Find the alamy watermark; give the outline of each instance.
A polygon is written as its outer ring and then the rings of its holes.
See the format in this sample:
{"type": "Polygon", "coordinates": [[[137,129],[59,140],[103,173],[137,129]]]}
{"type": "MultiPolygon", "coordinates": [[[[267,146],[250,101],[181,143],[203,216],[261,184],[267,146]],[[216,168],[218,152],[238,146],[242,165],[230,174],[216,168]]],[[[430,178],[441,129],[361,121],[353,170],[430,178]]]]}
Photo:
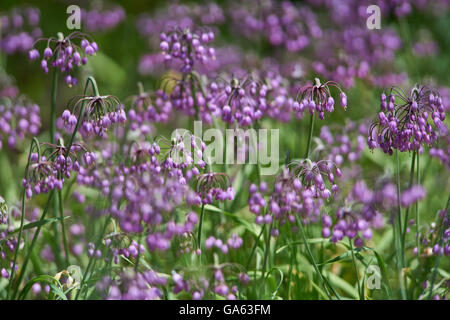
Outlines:
{"type": "Polygon", "coordinates": [[[75,5],[71,5],[69,6],[68,6],[66,11],[69,16],[68,17],[66,21],[66,25],[69,30],[80,30],[81,28],[81,10],[79,6],[75,5]]]}
{"type": "Polygon", "coordinates": [[[371,5],[367,7],[366,12],[369,15],[366,21],[366,24],[367,28],[371,30],[376,29],[381,29],[381,10],[379,6],[377,5],[371,5]]]}
{"type": "Polygon", "coordinates": [[[381,289],[381,274],[380,269],[378,266],[374,265],[369,265],[366,270],[366,273],[368,276],[366,280],[366,284],[368,288],[372,290],[375,289],[381,289]]]}

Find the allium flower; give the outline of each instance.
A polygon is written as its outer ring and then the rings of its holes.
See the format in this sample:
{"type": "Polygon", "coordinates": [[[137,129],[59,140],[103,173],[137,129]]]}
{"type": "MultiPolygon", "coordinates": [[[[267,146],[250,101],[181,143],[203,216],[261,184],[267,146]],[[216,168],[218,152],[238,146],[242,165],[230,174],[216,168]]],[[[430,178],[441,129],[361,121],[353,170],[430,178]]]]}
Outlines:
{"type": "Polygon", "coordinates": [[[347,98],[346,94],[342,91],[340,87],[336,82],[332,81],[328,81],[322,84],[318,78],[315,78],[315,82],[314,85],[307,85],[303,87],[299,93],[300,96],[298,100],[299,102],[294,103],[293,108],[294,112],[299,113],[303,113],[305,109],[309,110],[310,114],[317,112],[319,113],[319,117],[322,121],[325,116],[325,112],[333,112],[335,103],[330,91],[330,87],[334,87],[338,89],[340,93],[340,104],[345,110],[347,107],[347,98]]]}
{"type": "Polygon", "coordinates": [[[207,45],[214,40],[214,34],[212,31],[204,30],[199,30],[191,33],[190,29],[182,30],[178,28],[176,30],[169,33],[161,33],[160,38],[160,48],[165,57],[165,61],[169,61],[175,59],[182,61],[183,65],[181,68],[181,72],[188,73],[192,71],[194,66],[194,62],[197,61],[203,63],[210,59],[215,59],[215,49],[207,45]]]}
{"type": "Polygon", "coordinates": [[[221,201],[230,200],[234,200],[235,193],[231,185],[229,178],[226,174],[222,173],[218,173],[210,172],[211,173],[202,174],[197,177],[197,185],[196,190],[202,201],[202,204],[211,204],[215,200],[221,201]]]}
{"type": "Polygon", "coordinates": [[[380,147],[386,153],[392,155],[394,149],[401,151],[417,151],[423,145],[431,145],[436,141],[437,137],[436,129],[442,128],[445,117],[445,110],[438,92],[425,86],[420,86],[412,89],[410,95],[406,96],[405,92],[401,89],[392,87],[388,97],[383,93],[381,96],[381,103],[379,117],[370,127],[367,141],[370,149],[380,147]],[[431,116],[434,126],[428,121],[431,116]]]}
{"type": "Polygon", "coordinates": [[[6,138],[7,146],[12,149],[16,147],[18,142],[26,137],[37,135],[41,126],[41,122],[39,114],[40,110],[39,106],[35,104],[26,101],[23,97],[20,97],[11,101],[5,98],[5,102],[0,104],[0,149],[2,149],[4,137],[6,138]]]}
{"type": "Polygon", "coordinates": [[[110,95],[104,96],[97,95],[95,96],[74,96],[67,105],[72,106],[73,114],[67,109],[62,113],[61,119],[69,132],[73,131],[77,124],[79,116],[82,118],[81,127],[78,129],[85,138],[93,134],[100,136],[103,136],[110,126],[116,123],[124,123],[126,120],[126,114],[119,100],[114,96],[110,95]],[[81,112],[82,105],[84,105],[84,113],[77,116],[74,114],[81,112]]]}
{"type": "MultiPolygon", "coordinates": [[[[333,193],[337,193],[339,189],[334,180],[334,175],[341,176],[340,170],[330,161],[322,160],[316,163],[306,160],[292,161],[288,167],[283,167],[280,174],[276,178],[274,189],[268,200],[267,213],[261,212],[261,209],[267,204],[262,194],[267,190],[266,184],[262,184],[259,190],[255,185],[251,185],[249,203],[250,211],[257,215],[256,220],[256,224],[271,224],[274,220],[279,221],[281,225],[287,222],[295,223],[296,215],[300,217],[304,223],[317,222],[324,202],[329,200],[333,193]],[[325,179],[332,183],[331,190],[326,187],[325,179]]],[[[272,232],[273,237],[278,235],[278,229],[274,228],[272,232]]]]}
{"type": "MultiPolygon", "coordinates": [[[[57,38],[53,37],[46,39],[40,39],[35,43],[46,42],[47,45],[42,54],[41,67],[46,74],[51,66],[65,75],[64,79],[68,86],[77,85],[78,81],[73,74],[76,67],[78,67],[87,63],[87,57],[94,55],[98,50],[98,45],[86,34],[79,32],[74,32],[65,37],[59,32],[57,38]]],[[[39,51],[35,48],[29,51],[29,60],[35,60],[39,59],[40,55],[39,51]]]]}
{"type": "Polygon", "coordinates": [[[73,143],[69,152],[60,140],[60,145],[55,145],[48,143],[42,143],[41,146],[45,147],[41,155],[38,153],[32,153],[30,157],[30,163],[26,177],[23,181],[23,184],[27,198],[43,193],[47,193],[55,189],[62,189],[64,181],[70,177],[72,172],[78,172],[80,169],[80,162],[76,153],[81,150],[85,152],[83,156],[84,161],[82,162],[88,166],[93,163],[85,161],[90,157],[90,153],[86,150],[84,146],[79,143],[73,143]]]}

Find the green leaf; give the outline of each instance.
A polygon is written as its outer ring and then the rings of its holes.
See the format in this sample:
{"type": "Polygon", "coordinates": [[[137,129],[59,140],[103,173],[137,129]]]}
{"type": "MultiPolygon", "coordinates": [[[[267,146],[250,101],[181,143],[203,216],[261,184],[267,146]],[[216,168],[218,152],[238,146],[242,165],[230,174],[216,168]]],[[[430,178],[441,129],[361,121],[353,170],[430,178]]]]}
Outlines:
{"type": "MultiPolygon", "coordinates": [[[[31,229],[37,227],[45,225],[51,223],[57,222],[61,220],[63,220],[59,217],[57,218],[52,218],[35,221],[27,224],[23,226],[23,230],[31,229]]],[[[10,235],[19,232],[20,228],[18,228],[13,231],[8,234],[10,235]]],[[[63,218],[66,219],[70,217],[71,216],[67,216],[63,218]]]]}
{"type": "Polygon", "coordinates": [[[33,285],[38,282],[41,283],[41,282],[45,283],[49,285],[51,291],[49,292],[52,292],[63,300],[67,300],[66,296],[60,288],[62,286],[56,278],[49,275],[41,275],[39,276],[34,278],[27,282],[26,284],[19,295],[19,300],[23,300],[26,296],[33,285]]]}

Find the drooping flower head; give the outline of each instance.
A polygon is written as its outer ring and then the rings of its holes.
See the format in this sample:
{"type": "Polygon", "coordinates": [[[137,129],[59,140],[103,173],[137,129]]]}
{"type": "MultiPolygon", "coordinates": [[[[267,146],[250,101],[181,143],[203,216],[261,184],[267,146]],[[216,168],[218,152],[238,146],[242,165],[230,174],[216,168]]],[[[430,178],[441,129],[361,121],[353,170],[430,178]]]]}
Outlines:
{"type": "Polygon", "coordinates": [[[303,87],[298,94],[297,98],[297,102],[293,104],[293,111],[299,113],[303,113],[305,109],[309,110],[310,114],[317,112],[319,113],[319,117],[322,121],[325,116],[325,112],[333,112],[335,103],[334,99],[331,94],[330,87],[334,87],[338,89],[340,93],[340,102],[341,106],[345,109],[347,108],[347,97],[345,93],[341,89],[338,83],[332,81],[328,81],[322,84],[318,78],[315,77],[314,84],[310,84],[303,87]]]}
{"type": "MultiPolygon", "coordinates": [[[[40,39],[34,44],[36,45],[41,42],[46,42],[46,47],[42,54],[41,67],[45,73],[48,73],[51,66],[66,76],[63,78],[69,87],[78,84],[77,78],[74,75],[75,68],[87,63],[87,57],[90,56],[95,55],[98,50],[98,46],[96,42],[91,39],[88,35],[80,32],[74,32],[65,37],[64,37],[62,33],[58,33],[57,37],[51,37],[47,39],[40,39]]],[[[29,60],[36,60],[40,58],[40,54],[38,49],[34,48],[29,51],[29,60]]]]}
{"type": "Polygon", "coordinates": [[[92,165],[91,157],[91,153],[87,151],[83,144],[77,142],[73,143],[69,151],[60,138],[58,145],[49,143],[41,143],[40,145],[44,148],[42,152],[33,152],[30,156],[30,163],[27,169],[26,177],[23,180],[23,185],[27,198],[43,193],[47,193],[55,189],[62,189],[65,179],[71,178],[71,172],[78,172],[82,163],[87,166],[92,165]],[[77,151],[83,151],[83,162],[79,161],[77,151]]]}
{"type": "Polygon", "coordinates": [[[94,96],[76,96],[69,100],[68,106],[72,106],[72,112],[67,109],[63,112],[61,117],[67,129],[71,132],[76,126],[80,116],[82,119],[81,127],[79,129],[82,135],[85,137],[95,134],[99,136],[103,136],[107,130],[112,124],[125,122],[127,118],[122,105],[117,97],[110,95],[102,96],[98,94],[94,96]],[[82,114],[80,113],[84,110],[82,114]],[[78,112],[78,117],[76,115],[78,112]]]}
{"type": "Polygon", "coordinates": [[[437,130],[443,128],[443,121],[445,118],[445,109],[439,94],[435,89],[424,86],[415,86],[408,96],[401,88],[393,87],[390,89],[388,97],[383,91],[381,98],[380,112],[378,120],[372,123],[369,130],[368,142],[369,148],[373,149],[379,146],[386,153],[392,155],[394,149],[401,151],[417,151],[422,146],[427,145],[431,145],[437,140],[437,130]],[[432,118],[432,122],[428,119],[432,118]]]}
{"type": "Polygon", "coordinates": [[[220,173],[210,172],[211,173],[202,174],[197,177],[197,185],[196,190],[198,194],[202,200],[202,204],[211,204],[215,200],[223,201],[228,200],[234,200],[235,193],[232,187],[228,176],[224,173],[220,173]]]}

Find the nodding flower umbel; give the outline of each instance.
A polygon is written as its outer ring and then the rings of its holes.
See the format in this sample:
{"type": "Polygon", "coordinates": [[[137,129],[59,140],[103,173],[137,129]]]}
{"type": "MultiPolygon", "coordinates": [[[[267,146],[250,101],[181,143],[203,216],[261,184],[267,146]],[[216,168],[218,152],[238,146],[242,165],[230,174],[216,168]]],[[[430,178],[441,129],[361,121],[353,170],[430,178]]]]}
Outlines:
{"type": "MultiPolygon", "coordinates": [[[[62,33],[58,33],[57,37],[43,38],[36,41],[35,45],[41,42],[46,42],[47,45],[43,52],[43,58],[41,61],[41,67],[46,74],[51,66],[66,75],[64,79],[68,86],[77,85],[78,81],[73,74],[75,68],[87,63],[87,57],[90,56],[95,55],[98,50],[98,45],[87,35],[78,31],[72,33],[65,37],[64,37],[62,33]]],[[[40,55],[39,51],[35,47],[29,51],[29,60],[35,60],[39,59],[40,55]]]]}
{"type": "Polygon", "coordinates": [[[445,118],[445,111],[442,99],[439,94],[435,89],[424,86],[415,86],[408,96],[402,88],[394,87],[391,88],[388,96],[383,92],[381,96],[381,100],[380,111],[378,120],[372,123],[369,129],[368,143],[370,150],[379,147],[386,153],[392,155],[394,149],[401,151],[418,151],[422,145],[431,145],[437,140],[437,131],[443,127],[443,121],[445,118]],[[430,116],[433,119],[434,127],[429,120],[430,116]]]}
{"type": "Polygon", "coordinates": [[[80,130],[81,134],[85,137],[89,136],[94,133],[99,136],[103,136],[104,134],[111,125],[115,123],[124,123],[126,120],[126,114],[121,103],[117,97],[110,95],[103,96],[98,95],[94,96],[76,96],[69,100],[68,106],[72,105],[73,113],[72,113],[67,109],[63,112],[61,117],[65,125],[67,130],[73,130],[76,126],[78,119],[75,113],[80,113],[83,109],[83,113],[78,115],[78,117],[82,117],[82,124],[80,130]],[[85,105],[84,109],[81,108],[85,105]]]}
{"type": "Polygon", "coordinates": [[[164,33],[161,33],[160,38],[160,48],[163,52],[165,61],[169,61],[173,59],[179,59],[183,64],[180,71],[184,73],[190,73],[192,70],[194,65],[194,61],[199,61],[203,63],[210,59],[215,59],[215,49],[206,45],[214,40],[214,33],[210,30],[204,28],[196,31],[192,31],[188,28],[184,29],[178,28],[168,34],[164,33]]]}
{"type": "Polygon", "coordinates": [[[223,201],[228,200],[233,200],[235,195],[234,189],[232,188],[229,177],[225,173],[221,173],[209,172],[211,173],[202,174],[197,176],[197,187],[196,189],[198,194],[202,200],[202,204],[211,204],[215,200],[223,201]]]}
{"type": "Polygon", "coordinates": [[[330,113],[334,111],[334,99],[331,94],[330,87],[334,87],[338,89],[340,93],[340,102],[341,106],[345,109],[347,108],[347,97],[340,87],[339,84],[333,81],[328,81],[322,84],[318,78],[315,77],[314,84],[307,85],[302,88],[299,92],[300,98],[297,94],[296,102],[293,104],[293,110],[298,113],[302,113],[307,107],[311,115],[315,112],[319,112],[319,117],[322,121],[325,116],[325,112],[330,112],[330,113]]]}
{"type": "Polygon", "coordinates": [[[45,148],[42,154],[36,153],[32,153],[30,157],[30,163],[26,177],[23,181],[23,185],[25,189],[27,198],[43,193],[47,193],[55,188],[61,190],[63,185],[64,180],[70,178],[72,172],[78,172],[80,168],[80,164],[76,152],[81,150],[84,152],[83,159],[85,165],[90,166],[95,158],[92,153],[88,152],[84,146],[80,143],[73,143],[69,151],[63,144],[61,139],[58,145],[49,143],[40,143],[45,148]]]}

